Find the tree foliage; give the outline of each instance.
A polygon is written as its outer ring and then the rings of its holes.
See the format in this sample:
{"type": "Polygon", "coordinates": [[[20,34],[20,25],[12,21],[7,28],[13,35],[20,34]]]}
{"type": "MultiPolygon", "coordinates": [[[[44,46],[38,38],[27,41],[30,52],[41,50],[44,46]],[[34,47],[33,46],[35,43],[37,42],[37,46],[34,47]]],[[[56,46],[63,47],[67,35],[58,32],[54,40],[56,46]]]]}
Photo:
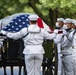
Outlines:
{"type": "Polygon", "coordinates": [[[0,18],[2,18],[9,15],[17,13],[22,13],[20,12],[24,13],[22,12],[29,13],[35,13],[39,15],[49,26],[53,27],[55,22],[56,22],[56,18],[59,17],[68,18],[66,17],[75,18],[76,16],[76,0],[11,0],[13,1],[7,0],[0,0],[0,18]]]}
{"type": "MultiPolygon", "coordinates": [[[[55,16],[54,19],[55,19],[55,17],[57,18],[57,17],[63,17],[64,18],[70,17],[70,18],[75,18],[76,16],[75,14],[76,14],[76,6],[75,6],[76,5],[76,0],[40,0],[40,1],[42,5],[41,6],[47,9],[47,12],[49,10],[52,10],[48,12],[51,14],[52,11],[52,15],[55,16]],[[55,14],[53,15],[54,12],[55,14]],[[57,15],[57,16],[56,16],[57,15]]],[[[50,17],[51,17],[51,16],[50,17]]]]}
{"type": "Polygon", "coordinates": [[[28,8],[27,1],[28,0],[11,0],[13,1],[7,0],[0,0],[0,18],[2,18],[6,16],[11,15],[17,13],[30,12],[34,12],[29,6],[28,8]]]}

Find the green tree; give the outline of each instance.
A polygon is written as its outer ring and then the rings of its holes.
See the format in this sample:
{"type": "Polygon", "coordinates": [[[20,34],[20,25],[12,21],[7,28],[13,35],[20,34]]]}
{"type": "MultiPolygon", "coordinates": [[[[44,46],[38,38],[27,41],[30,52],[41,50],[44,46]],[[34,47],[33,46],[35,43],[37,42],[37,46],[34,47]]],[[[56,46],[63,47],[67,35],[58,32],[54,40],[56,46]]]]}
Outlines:
{"type": "Polygon", "coordinates": [[[11,15],[17,13],[22,13],[24,12],[27,13],[25,12],[29,13],[27,12],[32,13],[34,12],[32,8],[28,6],[27,1],[28,0],[11,0],[13,1],[9,0],[0,0],[0,18],[7,17],[5,16],[11,15]]]}
{"type": "Polygon", "coordinates": [[[7,0],[0,0],[0,18],[3,18],[4,17],[12,14],[25,12],[26,14],[26,12],[29,13],[35,13],[39,15],[49,26],[54,27],[55,21],[56,23],[56,18],[59,17],[68,18],[66,17],[75,18],[76,16],[76,0],[11,0],[13,1],[7,0]]]}
{"type": "Polygon", "coordinates": [[[38,2],[34,2],[34,0],[29,0],[28,3],[34,10],[38,15],[39,13],[39,15],[46,23],[52,27],[54,27],[54,23],[56,22],[57,17],[61,17],[65,18],[70,17],[71,18],[75,18],[76,17],[75,13],[76,15],[76,5],[75,7],[76,3],[76,0],[38,0],[38,2]]]}

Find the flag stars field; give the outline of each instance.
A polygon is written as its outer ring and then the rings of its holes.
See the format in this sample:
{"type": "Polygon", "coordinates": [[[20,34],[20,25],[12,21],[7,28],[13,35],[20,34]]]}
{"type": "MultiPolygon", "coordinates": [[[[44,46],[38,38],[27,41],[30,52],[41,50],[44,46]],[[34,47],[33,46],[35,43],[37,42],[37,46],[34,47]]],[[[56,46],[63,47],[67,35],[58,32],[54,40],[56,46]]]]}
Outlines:
{"type": "Polygon", "coordinates": [[[29,21],[28,16],[30,16],[26,14],[24,15],[20,15],[13,19],[12,19],[10,23],[3,28],[4,31],[8,31],[15,32],[13,31],[17,32],[21,30],[22,28],[30,26],[29,25],[29,21]]]}

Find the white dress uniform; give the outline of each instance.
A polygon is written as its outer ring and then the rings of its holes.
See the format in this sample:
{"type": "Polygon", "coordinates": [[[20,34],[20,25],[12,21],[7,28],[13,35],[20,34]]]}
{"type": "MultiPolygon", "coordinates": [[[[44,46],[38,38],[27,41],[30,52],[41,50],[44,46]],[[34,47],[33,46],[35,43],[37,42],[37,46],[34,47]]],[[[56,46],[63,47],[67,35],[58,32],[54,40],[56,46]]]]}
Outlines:
{"type": "MultiPolygon", "coordinates": [[[[69,38],[72,36],[72,32],[74,31],[71,30],[68,32],[68,36],[66,35],[63,36],[63,34],[58,34],[59,38],[58,40],[58,37],[54,39],[55,44],[56,43],[60,42],[61,43],[61,45],[62,51],[61,49],[62,57],[62,62],[64,71],[64,75],[74,75],[73,70],[73,62],[72,49],[72,38],[69,38]],[[60,41],[59,40],[60,38],[60,41]]],[[[61,73],[61,75],[62,75],[62,74],[61,73]]]]}
{"type": "MultiPolygon", "coordinates": [[[[7,37],[11,38],[15,40],[24,36],[28,33],[28,35],[27,36],[23,38],[25,48],[24,48],[23,52],[25,59],[26,68],[27,72],[27,75],[40,75],[40,72],[43,59],[43,55],[45,52],[43,46],[42,47],[43,41],[44,39],[48,39],[51,40],[55,38],[56,36],[56,34],[54,33],[50,34],[45,30],[41,28],[38,27],[38,25],[31,25],[27,28],[23,28],[21,31],[14,33],[9,33],[11,32],[7,33],[7,37]]],[[[3,30],[2,32],[4,33],[3,30]]]]}
{"type": "Polygon", "coordinates": [[[76,75],[76,32],[75,32],[72,43],[73,51],[73,55],[72,53],[73,57],[73,65],[74,71],[74,75],[76,75]]]}
{"type": "Polygon", "coordinates": [[[58,54],[58,74],[56,75],[61,75],[61,72],[62,68],[61,69],[62,65],[62,61],[61,56],[62,56],[61,51],[60,43],[61,44],[60,42],[57,46],[58,54]]]}
{"type": "MultiPolygon", "coordinates": [[[[61,55],[62,57],[61,48],[61,43],[59,43],[57,44],[58,56],[58,74],[56,75],[61,75],[62,65],[62,60],[61,55]]],[[[62,35],[63,34],[59,34],[57,35],[62,35]]],[[[58,37],[59,40],[59,37],[58,36],[56,38],[58,37]]],[[[62,30],[61,28],[60,30],[62,30]]],[[[54,40],[55,40],[55,39],[54,38],[54,40]]]]}
{"type": "MultiPolygon", "coordinates": [[[[64,72],[62,62],[62,58],[61,47],[61,43],[59,43],[57,44],[58,54],[58,75],[64,75],[64,72]]],[[[63,30],[63,28],[59,29],[62,30],[63,30]]],[[[62,35],[61,33],[60,35],[62,35]]]]}
{"type": "MultiPolygon", "coordinates": [[[[61,55],[62,57],[61,50],[60,44],[61,44],[60,42],[59,44],[57,44],[58,57],[58,71],[57,75],[61,75],[61,71],[62,69],[61,70],[62,66],[62,62],[61,55]]],[[[57,21],[55,25],[56,26],[58,30],[63,30],[63,29],[59,24],[59,22],[62,22],[63,24],[64,20],[63,18],[57,18],[57,21]]]]}
{"type": "Polygon", "coordinates": [[[62,39],[62,35],[64,34],[57,34],[56,38],[54,39],[54,43],[58,44],[57,45],[58,55],[58,71],[57,75],[64,75],[64,73],[62,64],[62,60],[61,56],[62,58],[61,47],[61,43],[60,39],[62,39]],[[60,38],[60,36],[61,36],[61,37],[60,38]]]}

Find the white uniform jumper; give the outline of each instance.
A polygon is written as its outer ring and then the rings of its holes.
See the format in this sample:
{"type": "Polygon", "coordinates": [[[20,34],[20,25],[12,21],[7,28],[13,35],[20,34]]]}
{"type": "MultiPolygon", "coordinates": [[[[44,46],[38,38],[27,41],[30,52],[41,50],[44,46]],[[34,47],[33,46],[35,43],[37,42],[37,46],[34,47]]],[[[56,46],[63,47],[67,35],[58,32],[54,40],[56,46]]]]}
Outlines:
{"type": "Polygon", "coordinates": [[[72,39],[70,38],[73,35],[70,33],[72,30],[71,30],[68,32],[68,35],[65,35],[64,37],[63,35],[58,35],[59,36],[60,41],[58,40],[58,38],[54,40],[55,41],[55,43],[58,43],[59,42],[61,43],[61,48],[62,50],[61,50],[61,53],[62,53],[62,64],[63,64],[63,69],[64,69],[64,75],[74,75],[74,73],[73,74],[72,39]],[[63,36],[63,37],[62,36],[63,36]],[[62,39],[61,39],[62,38],[62,39]]]}
{"type": "Polygon", "coordinates": [[[10,38],[12,38],[16,40],[16,39],[20,38],[28,33],[30,33],[25,37],[23,39],[25,48],[24,49],[23,53],[25,56],[25,61],[27,73],[27,75],[40,75],[40,72],[43,59],[43,55],[45,52],[43,46],[42,46],[44,39],[50,39],[51,40],[56,37],[56,34],[54,33],[50,34],[45,30],[41,28],[40,28],[36,25],[31,25],[27,28],[25,28],[20,31],[16,33],[9,33],[6,35],[10,38]]]}
{"type": "Polygon", "coordinates": [[[70,38],[71,41],[72,39],[72,50],[73,62],[73,69],[74,75],[76,75],[76,31],[74,29],[71,33],[70,38]]]}
{"type": "Polygon", "coordinates": [[[61,75],[61,72],[62,62],[61,55],[62,57],[61,51],[60,42],[57,46],[58,54],[58,75],[61,75]]]}
{"type": "MultiPolygon", "coordinates": [[[[62,66],[62,62],[61,55],[62,57],[61,50],[61,43],[59,43],[57,44],[58,56],[58,74],[56,75],[61,75],[62,66]]],[[[64,30],[62,28],[58,30],[64,30]]],[[[62,34],[61,33],[61,35],[62,35],[62,34]]]]}

